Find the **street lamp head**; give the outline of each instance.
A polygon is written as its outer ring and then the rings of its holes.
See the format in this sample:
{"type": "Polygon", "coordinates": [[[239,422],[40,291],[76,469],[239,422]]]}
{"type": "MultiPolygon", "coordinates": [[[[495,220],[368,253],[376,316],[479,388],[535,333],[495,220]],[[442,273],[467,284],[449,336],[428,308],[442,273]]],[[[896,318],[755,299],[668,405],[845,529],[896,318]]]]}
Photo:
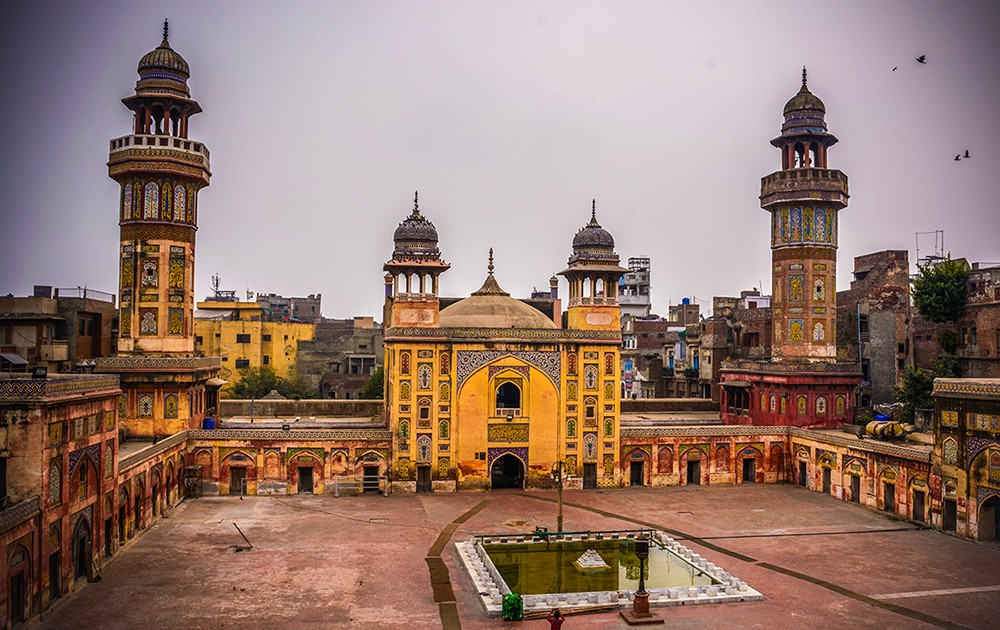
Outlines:
{"type": "Polygon", "coordinates": [[[635,554],[640,560],[648,558],[649,552],[649,544],[648,539],[644,532],[641,532],[635,542],[635,554]]]}

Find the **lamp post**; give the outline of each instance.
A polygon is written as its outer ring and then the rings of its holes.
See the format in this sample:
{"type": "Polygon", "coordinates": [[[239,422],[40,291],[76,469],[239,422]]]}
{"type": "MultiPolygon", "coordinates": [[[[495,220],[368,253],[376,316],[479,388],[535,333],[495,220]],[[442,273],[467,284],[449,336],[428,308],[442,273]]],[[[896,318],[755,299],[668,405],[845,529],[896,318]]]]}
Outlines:
{"type": "Polygon", "coordinates": [[[565,468],[565,461],[559,460],[552,465],[552,473],[557,483],[558,499],[557,530],[559,532],[563,532],[563,502],[562,498],[563,484],[563,472],[565,468]]]}
{"type": "Polygon", "coordinates": [[[649,555],[649,539],[644,531],[641,531],[634,544],[635,555],[639,561],[639,586],[634,596],[632,609],[625,611],[620,611],[620,615],[628,625],[644,625],[663,624],[665,620],[649,611],[648,594],[645,589],[644,577],[645,563],[649,555]]]}

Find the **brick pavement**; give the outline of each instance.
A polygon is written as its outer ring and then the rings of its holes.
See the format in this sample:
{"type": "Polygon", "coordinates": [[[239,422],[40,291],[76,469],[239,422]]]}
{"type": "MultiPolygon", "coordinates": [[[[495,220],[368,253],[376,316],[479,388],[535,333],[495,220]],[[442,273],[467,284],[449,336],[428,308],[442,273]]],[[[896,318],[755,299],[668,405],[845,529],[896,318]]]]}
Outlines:
{"type": "MultiPolygon", "coordinates": [[[[537,525],[555,528],[555,493],[502,491],[490,493],[340,497],[325,496],[202,498],[181,504],[128,546],[102,570],[103,580],[62,599],[46,616],[40,628],[203,628],[268,627],[313,628],[349,627],[478,629],[506,627],[545,628],[544,620],[512,624],[487,618],[451,543],[477,533],[531,531],[537,525]],[[236,521],[254,544],[254,550],[235,554],[230,545],[243,543],[231,522],[236,521]]],[[[751,584],[765,595],[765,602],[657,608],[672,626],[690,628],[990,628],[1000,624],[1000,547],[974,543],[924,529],[798,487],[763,485],[650,488],[565,492],[565,529],[618,529],[640,522],[670,530],[690,547],[751,584]]],[[[614,613],[571,616],[564,629],[625,627],[614,613]]]]}

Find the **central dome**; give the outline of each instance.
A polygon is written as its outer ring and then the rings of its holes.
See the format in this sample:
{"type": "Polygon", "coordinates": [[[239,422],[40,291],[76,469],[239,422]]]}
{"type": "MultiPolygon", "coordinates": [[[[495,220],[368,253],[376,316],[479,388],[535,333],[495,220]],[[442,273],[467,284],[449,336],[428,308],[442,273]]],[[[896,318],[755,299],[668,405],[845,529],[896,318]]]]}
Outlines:
{"type": "Polygon", "coordinates": [[[441,328],[497,328],[556,329],[555,323],[536,309],[518,300],[505,295],[491,294],[470,296],[447,307],[440,312],[439,319],[441,328]]]}
{"type": "Polygon", "coordinates": [[[488,275],[480,289],[473,293],[470,297],[459,301],[440,311],[439,318],[439,325],[444,328],[506,328],[529,329],[553,329],[557,327],[553,321],[534,308],[516,299],[510,297],[498,284],[493,274],[493,248],[489,249],[488,275]]]}

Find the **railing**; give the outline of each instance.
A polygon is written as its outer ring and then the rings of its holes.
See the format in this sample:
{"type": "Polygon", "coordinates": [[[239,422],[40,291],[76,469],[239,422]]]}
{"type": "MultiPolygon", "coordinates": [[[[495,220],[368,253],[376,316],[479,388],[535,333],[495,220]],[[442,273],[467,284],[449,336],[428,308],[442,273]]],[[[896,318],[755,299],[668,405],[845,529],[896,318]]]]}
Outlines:
{"type": "Polygon", "coordinates": [[[388,497],[390,492],[390,485],[387,475],[380,475],[376,477],[368,476],[340,476],[334,477],[328,482],[333,484],[335,499],[340,497],[341,487],[346,489],[355,495],[361,495],[368,491],[376,491],[384,496],[388,497]]]}
{"type": "Polygon", "coordinates": [[[73,288],[55,288],[55,297],[60,298],[71,298],[92,299],[114,303],[116,297],[114,294],[83,287],[77,287],[73,288]]]}
{"type": "Polygon", "coordinates": [[[166,147],[199,154],[205,158],[207,164],[210,154],[206,146],[202,143],[179,137],[166,135],[153,135],[132,134],[110,140],[110,151],[117,151],[132,147],[166,147]]]}

